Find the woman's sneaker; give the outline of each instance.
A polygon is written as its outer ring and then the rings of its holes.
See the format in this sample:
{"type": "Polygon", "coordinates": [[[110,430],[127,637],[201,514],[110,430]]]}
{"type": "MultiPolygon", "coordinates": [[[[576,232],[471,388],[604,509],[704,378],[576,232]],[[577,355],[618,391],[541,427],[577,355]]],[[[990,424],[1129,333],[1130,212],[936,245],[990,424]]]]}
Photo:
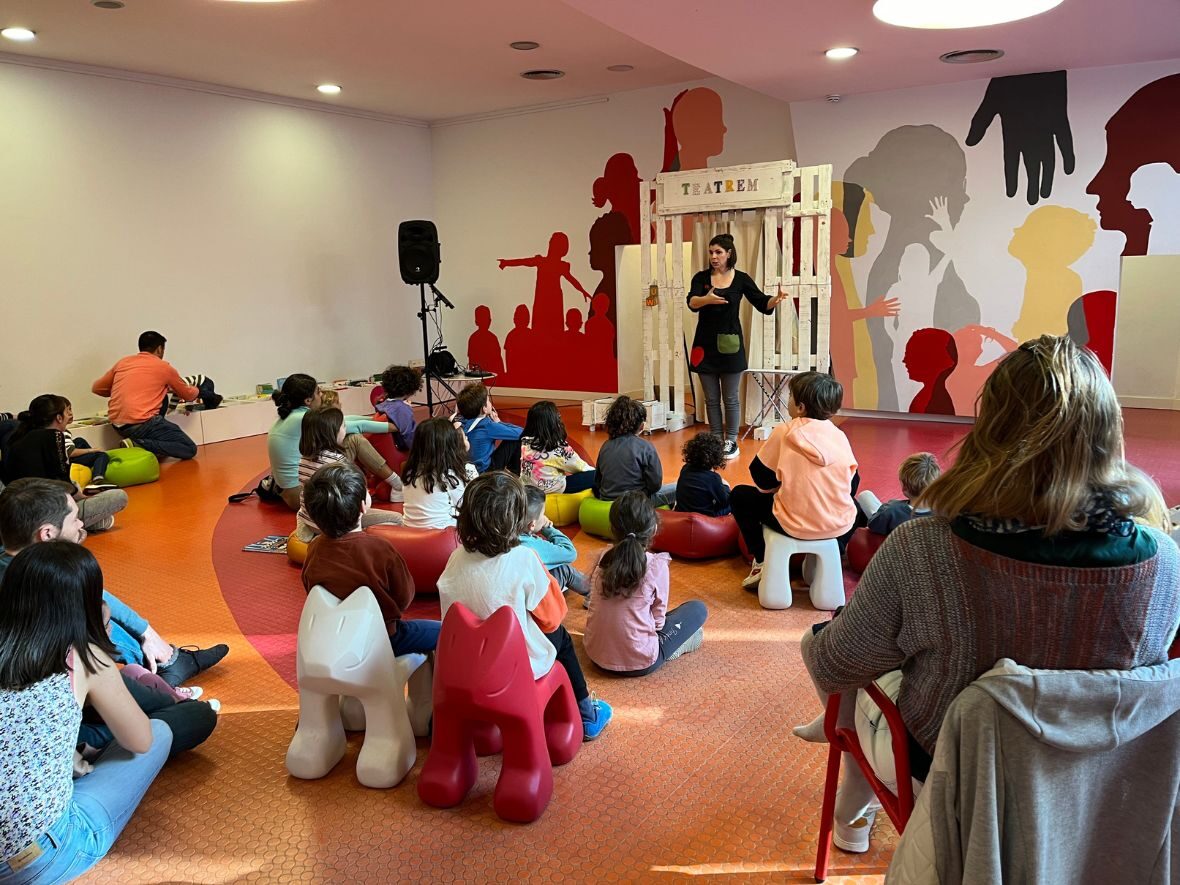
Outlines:
{"type": "Polygon", "coordinates": [[[730,460],[738,458],[740,454],[740,450],[736,441],[727,439],[724,444],[723,450],[726,459],[730,460]]]}
{"type": "Polygon", "coordinates": [[[832,838],[835,845],[843,851],[851,853],[865,853],[869,850],[871,830],[875,820],[877,809],[871,807],[865,814],[850,824],[843,824],[838,821],[834,822],[833,834],[832,838]]]}
{"type": "Polygon", "coordinates": [[[592,741],[598,738],[613,716],[613,711],[610,705],[598,699],[592,692],[588,697],[579,702],[579,708],[583,724],[584,736],[584,741],[592,741]]]}
{"type": "Polygon", "coordinates": [[[759,585],[763,568],[763,563],[756,560],[752,564],[750,573],[742,582],[743,588],[751,592],[756,592],[759,585]]]}

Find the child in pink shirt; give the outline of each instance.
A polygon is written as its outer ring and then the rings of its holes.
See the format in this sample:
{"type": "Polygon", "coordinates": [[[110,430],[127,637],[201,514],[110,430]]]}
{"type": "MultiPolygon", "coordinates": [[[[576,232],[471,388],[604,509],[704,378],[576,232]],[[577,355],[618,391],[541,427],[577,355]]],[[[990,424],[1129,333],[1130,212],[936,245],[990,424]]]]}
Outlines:
{"type": "Polygon", "coordinates": [[[742,583],[750,591],[757,590],[765,551],[763,527],[803,540],[838,539],[842,553],[855,526],[857,510],[853,497],[859,484],[856,459],[845,434],[829,420],[842,406],[843,388],[834,377],[816,372],[805,372],[790,378],[789,422],[777,426],[749,467],[755,485],[734,487],[730,499],[732,512],[754,561],[750,574],[742,583]]]}
{"type": "Polygon", "coordinates": [[[649,548],[659,525],[656,512],[648,496],[642,492],[630,490],[615,500],[610,511],[611,529],[618,542],[602,556],[592,576],[589,614],[584,635],[584,646],[592,661],[601,668],[625,676],[642,676],[659,669],[665,662],[697,649],[702,643],[707,610],[703,602],[691,600],[668,612],[670,556],[666,553],[650,553],[649,548]]]}

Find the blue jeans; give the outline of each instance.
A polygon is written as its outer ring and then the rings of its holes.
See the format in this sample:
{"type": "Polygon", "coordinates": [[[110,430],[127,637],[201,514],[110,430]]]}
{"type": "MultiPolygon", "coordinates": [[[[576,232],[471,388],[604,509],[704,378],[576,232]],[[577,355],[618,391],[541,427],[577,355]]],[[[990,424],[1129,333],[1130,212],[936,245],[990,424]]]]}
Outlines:
{"type": "Polygon", "coordinates": [[[651,502],[654,507],[666,506],[670,508],[675,507],[677,483],[673,482],[661,486],[659,490],[649,496],[651,502]]]}
{"type": "Polygon", "coordinates": [[[193,459],[197,453],[197,446],[180,427],[157,414],[141,424],[122,425],[115,428],[123,437],[133,440],[137,446],[146,449],[161,458],[172,457],[182,460],[193,459]]]}
{"type": "Polygon", "coordinates": [[[152,745],[146,754],[135,755],[114,743],[96,761],[92,772],[74,781],[74,795],[66,811],[36,842],[43,852],[33,863],[14,873],[7,862],[0,860],[0,883],[49,885],[71,881],[91,868],[108,853],[167,759],[172,741],[172,733],[164,722],[152,721],[152,745]]]}
{"type": "MultiPolygon", "coordinates": [[[[90,469],[94,477],[105,477],[106,470],[109,465],[109,455],[103,451],[83,455],[76,455],[71,458],[71,462],[80,464],[90,469]]],[[[75,445],[79,448],[91,448],[90,444],[84,439],[80,437],[75,437],[75,445]]]]}
{"type": "Polygon", "coordinates": [[[425,654],[436,650],[442,622],[434,620],[400,620],[396,631],[390,638],[395,656],[413,653],[425,654]]]}

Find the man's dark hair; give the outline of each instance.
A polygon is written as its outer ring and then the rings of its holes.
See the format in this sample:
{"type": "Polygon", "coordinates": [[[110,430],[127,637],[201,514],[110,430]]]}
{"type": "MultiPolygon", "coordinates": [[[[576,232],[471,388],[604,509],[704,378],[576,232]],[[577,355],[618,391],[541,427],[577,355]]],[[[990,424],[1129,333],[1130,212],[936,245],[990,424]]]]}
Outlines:
{"type": "Polygon", "coordinates": [[[37,530],[44,525],[52,525],[60,530],[69,512],[68,498],[72,497],[73,489],[70,484],[62,481],[28,477],[15,480],[8,484],[0,494],[0,542],[11,552],[18,551],[34,543],[37,530]]]}
{"type": "Polygon", "coordinates": [[[422,385],[422,370],[402,365],[391,365],[384,370],[381,377],[381,385],[387,397],[394,399],[401,399],[418,391],[422,385]]]}
{"type": "Polygon", "coordinates": [[[158,332],[149,330],[141,333],[138,339],[138,347],[140,352],[151,352],[166,344],[166,338],[158,332]]]}
{"type": "Polygon", "coordinates": [[[473,382],[460,390],[456,397],[456,407],[460,415],[466,419],[472,419],[478,417],[481,413],[488,400],[488,389],[483,383],[473,382]]]}
{"type": "Polygon", "coordinates": [[[843,387],[832,375],[811,371],[793,376],[789,382],[790,395],[797,405],[805,407],[806,417],[821,420],[827,419],[838,412],[842,405],[843,397],[843,387]]]}
{"type": "Polygon", "coordinates": [[[303,486],[303,501],[309,515],[321,532],[329,538],[340,538],[355,529],[360,519],[368,490],[364,474],[350,462],[337,462],[320,468],[303,486]]]}
{"type": "Polygon", "coordinates": [[[646,420],[646,409],[641,403],[625,395],[617,398],[609,408],[604,422],[610,439],[638,433],[646,420]]]}
{"type": "Polygon", "coordinates": [[[477,552],[489,557],[501,555],[519,545],[521,533],[527,528],[527,498],[521,480],[504,470],[481,474],[466,487],[458,509],[457,530],[460,542],[468,552],[477,552]]]}

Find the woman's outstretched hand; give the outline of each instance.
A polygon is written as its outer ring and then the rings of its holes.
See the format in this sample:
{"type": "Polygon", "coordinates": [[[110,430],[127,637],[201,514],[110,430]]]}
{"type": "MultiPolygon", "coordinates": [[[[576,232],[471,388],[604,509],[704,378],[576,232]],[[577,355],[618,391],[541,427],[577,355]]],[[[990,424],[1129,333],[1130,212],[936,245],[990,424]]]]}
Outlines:
{"type": "Polygon", "coordinates": [[[781,290],[780,290],[778,294],[770,299],[768,303],[768,310],[773,310],[783,301],[788,297],[787,293],[781,290]]]}

